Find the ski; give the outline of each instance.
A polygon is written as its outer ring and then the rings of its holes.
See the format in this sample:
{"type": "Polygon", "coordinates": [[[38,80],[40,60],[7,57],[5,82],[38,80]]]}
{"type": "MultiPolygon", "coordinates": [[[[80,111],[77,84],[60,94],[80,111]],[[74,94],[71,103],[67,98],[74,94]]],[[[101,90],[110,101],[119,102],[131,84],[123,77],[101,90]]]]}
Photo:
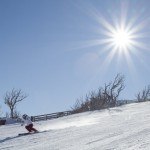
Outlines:
{"type": "Polygon", "coordinates": [[[19,133],[18,136],[22,136],[35,134],[40,133],[46,132],[46,129],[45,131],[33,132],[23,133],[19,133]]]}
{"type": "Polygon", "coordinates": [[[33,134],[35,133],[19,133],[18,136],[21,136],[33,134]]]}

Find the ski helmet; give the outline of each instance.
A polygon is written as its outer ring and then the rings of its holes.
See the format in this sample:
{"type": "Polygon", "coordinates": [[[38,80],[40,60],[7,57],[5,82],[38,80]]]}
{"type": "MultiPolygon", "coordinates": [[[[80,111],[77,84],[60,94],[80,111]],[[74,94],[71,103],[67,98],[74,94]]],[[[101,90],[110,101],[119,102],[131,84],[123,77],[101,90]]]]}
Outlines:
{"type": "Polygon", "coordinates": [[[24,119],[26,119],[27,115],[25,114],[21,117],[24,119]]]}

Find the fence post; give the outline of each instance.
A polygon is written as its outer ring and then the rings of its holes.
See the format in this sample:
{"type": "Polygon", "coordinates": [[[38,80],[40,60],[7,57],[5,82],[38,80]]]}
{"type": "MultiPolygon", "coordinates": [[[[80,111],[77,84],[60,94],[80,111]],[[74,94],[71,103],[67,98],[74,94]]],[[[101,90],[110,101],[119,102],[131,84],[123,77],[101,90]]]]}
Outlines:
{"type": "Polygon", "coordinates": [[[31,116],[31,121],[34,122],[35,120],[34,121],[34,116],[31,116]]]}

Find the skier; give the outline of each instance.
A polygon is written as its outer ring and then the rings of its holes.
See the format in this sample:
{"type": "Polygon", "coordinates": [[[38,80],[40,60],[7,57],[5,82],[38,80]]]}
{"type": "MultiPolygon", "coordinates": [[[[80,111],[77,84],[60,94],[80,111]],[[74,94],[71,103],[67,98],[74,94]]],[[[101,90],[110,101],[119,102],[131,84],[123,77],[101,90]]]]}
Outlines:
{"type": "Polygon", "coordinates": [[[20,125],[22,126],[25,125],[25,127],[29,132],[29,133],[33,131],[36,132],[38,132],[38,130],[34,128],[33,129],[33,124],[29,116],[25,114],[21,117],[23,118],[21,120],[24,122],[20,125]]]}

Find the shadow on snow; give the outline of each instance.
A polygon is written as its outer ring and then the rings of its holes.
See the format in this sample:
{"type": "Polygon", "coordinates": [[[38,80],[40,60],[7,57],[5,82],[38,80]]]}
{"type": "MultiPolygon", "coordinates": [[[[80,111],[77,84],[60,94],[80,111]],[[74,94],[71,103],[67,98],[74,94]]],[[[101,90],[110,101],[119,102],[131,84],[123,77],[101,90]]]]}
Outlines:
{"type": "Polygon", "coordinates": [[[7,141],[18,138],[19,137],[21,136],[14,136],[12,137],[7,137],[4,139],[0,140],[0,143],[2,143],[6,141],[7,141]]]}

